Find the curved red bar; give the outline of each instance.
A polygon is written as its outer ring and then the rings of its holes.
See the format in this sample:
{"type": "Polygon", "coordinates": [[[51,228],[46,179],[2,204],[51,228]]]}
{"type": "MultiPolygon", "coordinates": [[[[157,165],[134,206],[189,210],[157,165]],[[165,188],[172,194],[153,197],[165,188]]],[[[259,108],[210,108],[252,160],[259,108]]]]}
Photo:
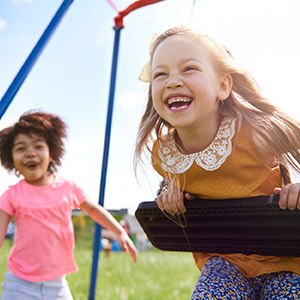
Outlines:
{"type": "Polygon", "coordinates": [[[162,0],[139,0],[131,4],[126,8],[123,10],[119,12],[118,16],[116,16],[114,20],[115,22],[115,26],[121,28],[123,28],[124,27],[123,22],[123,18],[131,12],[141,7],[157,3],[157,2],[164,1],[162,0]]]}

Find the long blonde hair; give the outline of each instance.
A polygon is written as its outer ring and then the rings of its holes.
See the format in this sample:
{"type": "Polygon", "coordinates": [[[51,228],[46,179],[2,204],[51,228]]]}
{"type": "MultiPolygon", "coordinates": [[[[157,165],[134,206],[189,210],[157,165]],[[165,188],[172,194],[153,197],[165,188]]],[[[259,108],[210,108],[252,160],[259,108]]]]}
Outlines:
{"type": "MultiPolygon", "coordinates": [[[[300,156],[300,123],[292,119],[283,112],[262,95],[258,85],[249,73],[234,58],[228,49],[211,38],[196,30],[182,26],[172,28],[159,35],[153,42],[150,51],[151,60],[158,45],[170,36],[179,35],[189,36],[193,39],[198,41],[208,49],[211,55],[215,68],[220,75],[229,74],[232,76],[233,84],[232,90],[229,96],[224,102],[221,108],[221,114],[224,116],[230,116],[237,119],[237,132],[239,131],[242,121],[250,124],[253,129],[254,141],[258,147],[258,151],[262,155],[276,158],[278,162],[284,163],[293,167],[299,172],[300,156]]],[[[173,127],[158,115],[153,106],[151,92],[151,82],[150,82],[146,109],[142,117],[139,128],[136,142],[135,155],[135,171],[139,162],[141,162],[143,153],[150,153],[153,141],[157,139],[163,142],[162,137],[165,130],[169,132],[174,129],[173,127]]]]}

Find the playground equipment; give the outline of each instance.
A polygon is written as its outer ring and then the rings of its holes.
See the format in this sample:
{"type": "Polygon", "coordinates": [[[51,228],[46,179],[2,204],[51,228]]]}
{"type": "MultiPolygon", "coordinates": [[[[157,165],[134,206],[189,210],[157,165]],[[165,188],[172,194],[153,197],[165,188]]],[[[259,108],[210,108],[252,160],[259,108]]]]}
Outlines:
{"type": "Polygon", "coordinates": [[[54,16],[31,52],[20,69],[7,90],[3,96],[0,102],[0,119],[1,119],[11,103],[20,88],[45,47],[58,26],[60,22],[69,8],[73,1],[74,0],[64,0],[54,16]]]}
{"type": "MultiPolygon", "coordinates": [[[[104,206],[104,198],[110,141],[110,137],[113,111],[119,47],[121,30],[124,28],[123,22],[125,17],[131,12],[144,6],[157,3],[164,0],[142,0],[136,1],[120,12],[112,1],[108,0],[117,12],[114,29],[115,33],[112,62],[110,86],[107,113],[104,146],[100,186],[99,203],[104,206]]],[[[63,17],[74,0],[64,0],[57,12],[20,70],[1,100],[0,105],[0,120],[7,109],[23,83],[63,17]]],[[[197,249],[191,248],[194,244],[189,234],[188,226],[184,228],[179,227],[173,228],[175,224],[159,211],[154,202],[141,204],[137,213],[142,218],[145,223],[145,232],[150,232],[149,236],[162,230],[157,227],[153,230],[153,220],[167,223],[164,234],[173,234],[172,229],[177,230],[176,234],[181,234],[182,238],[180,241],[176,240],[170,242],[170,244],[165,244],[166,240],[164,238],[164,243],[158,245],[159,248],[169,248],[163,250],[188,251],[198,251],[197,249]],[[185,250],[180,250],[177,245],[181,243],[185,242],[185,250]]],[[[95,299],[95,295],[97,276],[100,245],[101,227],[97,224],[94,238],[93,259],[89,295],[89,299],[95,299]]],[[[192,201],[187,204],[188,212],[185,216],[187,223],[193,220],[192,216],[202,211],[197,207],[200,202],[192,201]]],[[[290,230],[290,221],[284,213],[288,213],[293,216],[293,220],[299,218],[298,212],[285,212],[280,214],[286,222],[286,230],[290,230]]],[[[289,245],[296,250],[299,256],[300,249],[299,239],[289,245]]],[[[275,204],[265,203],[261,205],[269,205],[264,208],[264,212],[275,209],[275,204]]],[[[279,216],[279,212],[275,210],[272,216],[272,220],[276,221],[279,216]]],[[[299,222],[295,221],[293,225],[292,230],[299,230],[299,222]]],[[[159,242],[159,238],[155,234],[152,240],[154,245],[159,242]]],[[[288,237],[282,232],[281,237],[292,240],[288,237]]],[[[232,209],[229,202],[226,212],[232,209]]],[[[259,216],[265,220],[265,214],[259,216]]],[[[197,226],[195,221],[192,222],[193,226],[197,226]]],[[[226,251],[237,251],[237,248],[230,250],[226,251]]],[[[280,248],[280,252],[288,250],[280,248]]],[[[206,205],[206,211],[210,210],[206,205]]],[[[237,237],[236,242],[241,241],[237,237]]],[[[196,239],[196,245],[200,243],[196,239]]],[[[208,247],[213,247],[217,245],[211,245],[208,247]]],[[[232,218],[227,216],[227,220],[232,218]]],[[[272,246],[274,251],[274,241],[272,246]]],[[[212,205],[211,200],[208,204],[212,205]]],[[[289,252],[293,255],[296,253],[289,252]]],[[[205,202],[200,203],[205,204],[205,202]]]]}
{"type": "MultiPolygon", "coordinates": [[[[107,0],[117,12],[117,16],[115,18],[115,24],[113,28],[115,32],[112,61],[111,72],[110,86],[106,122],[102,163],[100,185],[99,199],[98,203],[103,206],[105,193],[107,169],[109,153],[110,140],[113,111],[118,58],[120,37],[121,31],[124,27],[123,23],[124,17],[133,11],[142,7],[164,1],[162,0],[139,0],[134,2],[124,9],[119,11],[112,0],[107,0]]],[[[28,75],[50,39],[52,35],[70,6],[74,0],[64,0],[42,35],[12,82],[2,98],[0,102],[0,119],[1,119],[28,75]]],[[[96,285],[101,237],[101,227],[97,223],[94,236],[93,257],[89,295],[89,300],[95,299],[95,295],[96,285]]]]}
{"type": "Polygon", "coordinates": [[[186,201],[185,205],[187,209],[185,214],[174,216],[164,213],[159,209],[155,201],[149,202],[141,202],[135,214],[152,244],[161,250],[174,251],[202,252],[217,253],[237,253],[300,257],[300,240],[299,236],[300,224],[300,210],[293,211],[280,209],[278,203],[278,195],[274,195],[240,199],[218,200],[195,199],[192,201],[186,201]]]}
{"type": "MultiPolygon", "coordinates": [[[[99,202],[100,206],[104,204],[104,198],[105,192],[106,180],[108,161],[110,142],[111,130],[113,111],[116,79],[119,49],[120,37],[121,31],[124,27],[123,22],[124,17],[133,11],[137,9],[147,5],[154,4],[164,0],[141,0],[133,3],[123,10],[118,12],[117,16],[115,18],[115,24],[113,28],[115,32],[114,41],[112,62],[110,84],[108,106],[107,111],[106,124],[103,155],[102,159],[101,178],[100,183],[99,202]]],[[[95,228],[93,252],[93,259],[91,275],[90,289],[89,296],[89,300],[95,299],[95,295],[97,275],[99,256],[100,245],[101,229],[102,229],[100,225],[96,224],[95,228]]],[[[114,6],[112,7],[117,10],[116,6],[114,5],[112,1],[108,1],[114,6]]]]}

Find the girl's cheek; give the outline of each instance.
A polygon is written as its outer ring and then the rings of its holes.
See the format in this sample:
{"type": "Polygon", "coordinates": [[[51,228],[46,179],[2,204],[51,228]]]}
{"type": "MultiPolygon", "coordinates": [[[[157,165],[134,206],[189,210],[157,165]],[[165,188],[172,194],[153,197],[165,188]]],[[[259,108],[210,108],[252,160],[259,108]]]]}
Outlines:
{"type": "Polygon", "coordinates": [[[152,98],[157,98],[161,92],[161,89],[159,85],[157,84],[153,84],[152,87],[152,98]]]}
{"type": "Polygon", "coordinates": [[[153,93],[154,95],[156,88],[156,86],[153,82],[151,85],[151,92],[153,97],[153,93]]]}

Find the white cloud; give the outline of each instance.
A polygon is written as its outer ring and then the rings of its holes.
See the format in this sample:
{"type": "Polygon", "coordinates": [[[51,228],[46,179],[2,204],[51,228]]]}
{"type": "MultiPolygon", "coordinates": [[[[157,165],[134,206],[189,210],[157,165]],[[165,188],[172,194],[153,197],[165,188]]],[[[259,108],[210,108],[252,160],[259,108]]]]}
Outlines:
{"type": "Polygon", "coordinates": [[[0,17],[0,30],[4,29],[7,25],[7,22],[3,19],[0,17]]]}

